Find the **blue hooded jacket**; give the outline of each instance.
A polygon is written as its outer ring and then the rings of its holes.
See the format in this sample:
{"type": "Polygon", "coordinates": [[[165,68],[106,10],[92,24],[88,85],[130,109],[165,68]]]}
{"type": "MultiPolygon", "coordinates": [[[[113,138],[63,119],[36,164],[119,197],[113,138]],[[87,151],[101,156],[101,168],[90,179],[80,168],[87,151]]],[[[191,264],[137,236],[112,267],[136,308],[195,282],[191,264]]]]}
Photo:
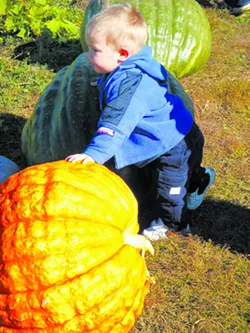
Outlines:
{"type": "Polygon", "coordinates": [[[101,116],[98,123],[98,129],[90,143],[87,147],[84,152],[90,156],[99,164],[103,164],[114,156],[115,163],[115,167],[119,169],[132,164],[142,167],[152,161],[178,144],[186,135],[191,129],[193,122],[193,118],[191,112],[186,109],[179,96],[168,93],[167,80],[167,71],[163,66],[152,58],[152,51],[150,46],[144,46],[140,51],[123,62],[112,72],[109,75],[98,81],[98,86],[100,90],[100,102],[101,116]]]}

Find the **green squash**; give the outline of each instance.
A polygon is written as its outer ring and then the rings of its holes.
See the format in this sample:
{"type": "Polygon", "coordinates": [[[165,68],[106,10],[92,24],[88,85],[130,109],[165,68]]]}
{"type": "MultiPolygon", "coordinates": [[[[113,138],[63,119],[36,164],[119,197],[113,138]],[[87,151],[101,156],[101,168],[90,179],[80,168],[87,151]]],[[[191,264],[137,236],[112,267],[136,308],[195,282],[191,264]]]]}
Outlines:
{"type": "MultiPolygon", "coordinates": [[[[27,121],[22,132],[22,150],[26,158],[28,166],[63,159],[71,154],[77,153],[81,153],[90,141],[97,128],[97,124],[100,114],[98,92],[97,88],[94,84],[97,80],[98,76],[89,61],[86,53],[82,53],[71,65],[61,69],[39,98],[31,117],[27,121]]],[[[143,193],[145,193],[145,189],[142,190],[142,186],[146,185],[143,179],[143,176],[138,168],[131,166],[117,172],[128,184],[138,198],[143,193]]],[[[170,93],[179,95],[189,110],[194,114],[194,110],[192,101],[185,91],[180,83],[173,75],[169,74],[168,84],[170,93]]],[[[107,165],[111,169],[113,168],[108,163],[107,165]]]]}
{"type": "Polygon", "coordinates": [[[98,119],[100,115],[98,108],[99,99],[96,87],[92,86],[92,82],[96,82],[98,77],[92,66],[90,64],[85,52],[83,53],[69,66],[62,68],[47,87],[44,92],[40,97],[31,116],[27,121],[22,132],[22,150],[26,158],[28,165],[38,164],[63,159],[68,155],[81,152],[85,146],[89,143],[96,129],[98,119]]]}
{"type": "MultiPolygon", "coordinates": [[[[148,25],[148,37],[147,44],[153,47],[153,56],[178,78],[191,75],[205,66],[210,55],[211,49],[211,29],[205,12],[201,6],[194,0],[130,0],[129,3],[133,5],[141,11],[148,25]]],[[[87,46],[85,40],[85,27],[91,17],[107,7],[108,2],[110,5],[118,3],[122,4],[129,2],[126,0],[91,0],[85,11],[84,23],[81,29],[81,43],[83,50],[87,51],[87,46]]]]}

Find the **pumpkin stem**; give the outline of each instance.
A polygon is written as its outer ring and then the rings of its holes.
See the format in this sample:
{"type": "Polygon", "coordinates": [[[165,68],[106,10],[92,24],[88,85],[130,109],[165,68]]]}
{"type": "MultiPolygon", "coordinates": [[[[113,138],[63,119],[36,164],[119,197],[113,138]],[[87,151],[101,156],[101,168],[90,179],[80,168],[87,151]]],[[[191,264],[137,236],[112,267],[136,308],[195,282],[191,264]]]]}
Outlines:
{"type": "Polygon", "coordinates": [[[145,252],[147,251],[152,255],[154,255],[154,249],[150,241],[143,236],[144,235],[140,235],[136,234],[137,235],[131,234],[124,234],[124,244],[126,244],[130,245],[134,247],[142,250],[142,252],[141,252],[143,260],[145,264],[146,272],[148,278],[151,283],[153,284],[155,283],[155,279],[152,277],[150,277],[150,274],[147,268],[145,260],[145,252]]]}
{"type": "Polygon", "coordinates": [[[145,252],[147,251],[152,255],[154,255],[154,249],[150,241],[147,239],[142,235],[138,235],[124,234],[124,244],[128,244],[134,246],[134,247],[142,250],[142,256],[144,257],[145,252]]]}

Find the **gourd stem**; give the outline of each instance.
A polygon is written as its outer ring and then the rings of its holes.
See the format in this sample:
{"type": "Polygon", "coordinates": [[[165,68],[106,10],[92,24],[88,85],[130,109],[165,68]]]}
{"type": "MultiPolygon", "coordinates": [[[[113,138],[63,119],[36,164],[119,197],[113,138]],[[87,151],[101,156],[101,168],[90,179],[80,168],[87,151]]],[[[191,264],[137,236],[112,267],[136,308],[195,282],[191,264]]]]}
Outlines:
{"type": "Polygon", "coordinates": [[[144,257],[145,252],[147,251],[152,255],[154,255],[154,249],[150,241],[147,239],[142,235],[140,235],[124,234],[124,244],[128,244],[134,247],[142,250],[142,256],[144,257]]]}
{"type": "Polygon", "coordinates": [[[150,274],[147,268],[145,260],[145,252],[147,251],[152,255],[154,255],[154,249],[150,241],[147,239],[142,235],[135,234],[137,235],[125,233],[124,236],[124,244],[127,244],[139,249],[141,249],[141,252],[143,260],[145,264],[146,272],[148,278],[151,283],[153,284],[155,283],[155,279],[152,277],[150,277],[150,274]]]}

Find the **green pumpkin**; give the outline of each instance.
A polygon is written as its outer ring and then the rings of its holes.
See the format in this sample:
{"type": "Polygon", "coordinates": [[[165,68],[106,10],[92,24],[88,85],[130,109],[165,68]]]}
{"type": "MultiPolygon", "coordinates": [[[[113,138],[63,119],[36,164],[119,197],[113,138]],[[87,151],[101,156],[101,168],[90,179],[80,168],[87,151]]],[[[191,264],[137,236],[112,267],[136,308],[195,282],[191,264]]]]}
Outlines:
{"type": "Polygon", "coordinates": [[[71,154],[82,152],[84,147],[89,143],[96,129],[98,119],[100,115],[98,108],[99,99],[96,87],[92,86],[92,82],[96,82],[98,77],[90,63],[85,53],[83,53],[69,66],[62,68],[47,87],[44,92],[40,97],[31,116],[27,121],[22,132],[22,150],[26,158],[28,165],[33,165],[62,159],[71,154]]]}
{"type": "MultiPolygon", "coordinates": [[[[28,165],[33,165],[63,159],[71,154],[77,153],[81,153],[88,144],[97,128],[97,123],[100,116],[99,105],[99,100],[97,87],[93,85],[97,80],[98,76],[89,61],[86,53],[82,53],[70,66],[61,69],[40,97],[33,112],[31,117],[27,121],[22,132],[22,150],[26,158],[28,165]]],[[[131,166],[117,172],[128,184],[138,198],[145,192],[143,175],[138,168],[131,166]]],[[[194,114],[194,110],[192,101],[185,91],[180,83],[173,75],[169,74],[168,84],[170,93],[179,95],[189,110],[194,114]]],[[[113,167],[107,164],[109,168],[113,167]]]]}
{"type": "MultiPolygon", "coordinates": [[[[201,6],[194,0],[130,0],[129,3],[133,5],[141,11],[148,25],[148,37],[147,44],[152,46],[154,58],[160,62],[171,72],[178,78],[191,75],[205,66],[210,55],[211,47],[211,32],[209,23],[205,12],[201,6]]],[[[83,50],[87,51],[85,39],[85,27],[91,17],[107,7],[108,4],[111,5],[118,3],[122,4],[129,2],[126,0],[91,0],[85,11],[84,23],[81,30],[81,43],[83,50]]]]}

